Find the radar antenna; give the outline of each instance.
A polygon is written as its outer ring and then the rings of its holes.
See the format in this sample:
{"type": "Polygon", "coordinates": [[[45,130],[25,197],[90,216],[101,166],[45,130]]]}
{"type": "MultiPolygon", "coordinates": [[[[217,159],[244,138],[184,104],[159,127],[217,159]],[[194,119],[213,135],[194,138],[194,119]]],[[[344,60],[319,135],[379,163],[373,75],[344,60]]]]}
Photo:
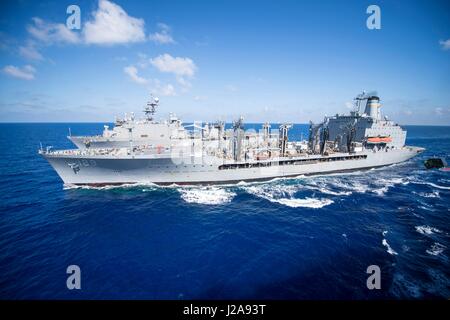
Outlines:
{"type": "Polygon", "coordinates": [[[357,95],[354,99],[354,103],[357,110],[356,110],[359,114],[361,111],[361,103],[362,101],[367,99],[366,91],[361,92],[363,93],[357,95]]]}
{"type": "Polygon", "coordinates": [[[146,107],[144,108],[144,112],[147,120],[150,121],[154,120],[153,119],[153,117],[156,111],[156,108],[159,104],[159,98],[153,96],[153,94],[150,95],[150,99],[147,103],[146,107]]]}

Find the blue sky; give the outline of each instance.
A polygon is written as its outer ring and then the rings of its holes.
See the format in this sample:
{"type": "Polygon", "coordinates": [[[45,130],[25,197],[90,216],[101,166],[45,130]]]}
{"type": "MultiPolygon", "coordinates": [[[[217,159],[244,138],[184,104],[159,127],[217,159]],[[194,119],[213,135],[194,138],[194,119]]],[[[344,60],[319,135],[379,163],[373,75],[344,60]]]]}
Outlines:
{"type": "Polygon", "coordinates": [[[76,1],[1,1],[0,29],[0,121],[112,121],[114,116],[133,111],[139,115],[151,91],[161,98],[161,104],[158,115],[164,118],[171,110],[186,120],[231,120],[242,114],[247,122],[272,121],[302,123],[321,120],[324,115],[348,112],[353,97],[362,91],[376,90],[382,99],[384,114],[402,124],[421,124],[450,125],[450,6],[448,1],[172,1],[76,1]],[[381,10],[381,30],[369,30],[366,26],[367,6],[377,4],[381,10]],[[81,30],[67,30],[67,6],[77,4],[81,10],[81,30]]]}

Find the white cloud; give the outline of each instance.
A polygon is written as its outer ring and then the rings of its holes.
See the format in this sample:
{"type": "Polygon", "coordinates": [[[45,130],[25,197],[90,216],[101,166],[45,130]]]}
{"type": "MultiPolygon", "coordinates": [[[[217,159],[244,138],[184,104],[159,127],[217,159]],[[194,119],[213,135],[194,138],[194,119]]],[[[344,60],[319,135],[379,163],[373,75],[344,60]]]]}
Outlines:
{"type": "Polygon", "coordinates": [[[183,77],[179,76],[177,76],[176,79],[179,85],[180,85],[183,92],[187,92],[192,86],[190,82],[188,81],[183,77]]]}
{"type": "Polygon", "coordinates": [[[80,42],[79,35],[75,32],[71,31],[67,29],[66,25],[59,23],[60,24],[46,22],[38,17],[34,17],[32,20],[33,24],[28,25],[27,30],[34,38],[43,42],[47,44],[60,43],[76,43],[80,42]]]}
{"type": "Polygon", "coordinates": [[[171,30],[169,26],[163,23],[158,23],[158,31],[154,33],[149,35],[149,40],[159,44],[171,44],[175,43],[175,42],[171,34],[171,30]]]}
{"type": "Polygon", "coordinates": [[[185,78],[192,78],[196,72],[197,68],[195,64],[192,59],[185,57],[173,57],[168,54],[158,55],[156,58],[154,58],[147,61],[161,72],[167,73],[171,73],[175,75],[177,83],[180,85],[182,92],[187,92],[191,87],[191,83],[185,78]]]}
{"type": "Polygon", "coordinates": [[[444,114],[444,109],[440,107],[436,107],[438,108],[435,108],[435,114],[440,116],[444,114]]]}
{"type": "Polygon", "coordinates": [[[161,96],[176,96],[176,92],[175,87],[171,84],[162,84],[160,80],[158,79],[152,79],[148,82],[150,82],[149,89],[153,94],[161,96]]]}
{"type": "Polygon", "coordinates": [[[133,82],[140,84],[145,84],[148,82],[147,79],[144,78],[139,76],[137,68],[134,66],[129,66],[124,68],[124,71],[129,77],[133,82]]]}
{"type": "Polygon", "coordinates": [[[106,0],[99,0],[99,8],[93,13],[94,19],[91,21],[86,22],[83,29],[85,42],[89,44],[101,44],[105,45],[120,44],[145,41],[144,20],[136,18],[130,16],[118,5],[106,0]]]}
{"type": "Polygon", "coordinates": [[[159,29],[166,33],[169,33],[171,30],[170,26],[166,25],[168,24],[162,23],[158,23],[157,26],[159,29]]]}
{"type": "Polygon", "coordinates": [[[149,35],[149,39],[154,42],[161,44],[167,44],[174,43],[174,42],[173,38],[170,35],[162,33],[157,32],[149,35]]]}
{"type": "Polygon", "coordinates": [[[164,96],[175,96],[176,92],[175,87],[171,84],[162,84],[159,79],[147,79],[138,75],[138,70],[135,66],[131,65],[124,68],[124,73],[128,75],[129,79],[136,83],[140,85],[146,85],[151,92],[157,95],[164,96]]]}
{"type": "Polygon", "coordinates": [[[150,63],[160,71],[168,73],[172,73],[178,76],[183,77],[183,76],[192,77],[195,73],[197,68],[193,61],[189,58],[177,57],[173,57],[168,54],[164,54],[150,60],[150,63]]]}
{"type": "Polygon", "coordinates": [[[175,96],[176,94],[174,86],[172,84],[169,84],[165,85],[161,85],[156,88],[155,89],[155,93],[164,96],[175,96]]]}
{"type": "Polygon", "coordinates": [[[441,46],[442,49],[445,50],[449,50],[450,48],[450,39],[446,39],[448,40],[443,41],[445,40],[440,40],[439,42],[441,46]]]}
{"type": "MultiPolygon", "coordinates": [[[[161,23],[157,23],[157,31],[147,36],[145,34],[145,23],[143,19],[132,17],[120,6],[108,0],[98,0],[98,9],[92,12],[92,17],[84,24],[82,33],[75,32],[68,29],[65,24],[47,22],[40,18],[36,17],[32,18],[32,23],[27,28],[28,32],[33,38],[42,42],[48,45],[56,43],[80,43],[104,45],[125,44],[125,43],[142,42],[149,40],[159,44],[171,44],[176,43],[171,34],[171,29],[167,24],[161,23]]],[[[38,56],[35,51],[27,56],[33,55],[38,56]]]]}
{"type": "MultiPolygon", "coordinates": [[[[40,18],[36,17],[32,18],[32,23],[27,28],[30,35],[35,39],[48,45],[59,43],[67,43],[74,44],[81,43],[105,45],[123,44],[128,43],[145,41],[146,39],[144,28],[144,20],[129,16],[120,6],[107,0],[99,0],[97,10],[92,13],[92,18],[85,23],[82,29],[82,34],[68,29],[65,24],[47,22],[40,18]]],[[[168,29],[162,28],[162,35],[169,35],[168,29]]]]}
{"type": "Polygon", "coordinates": [[[10,65],[3,67],[3,72],[9,75],[20,79],[29,80],[33,80],[36,72],[35,68],[29,65],[25,65],[25,66],[21,68],[10,65]]]}
{"type": "Polygon", "coordinates": [[[19,54],[25,58],[31,60],[35,60],[39,61],[44,60],[43,56],[42,55],[36,48],[33,42],[28,42],[27,45],[19,47],[19,54]]]}

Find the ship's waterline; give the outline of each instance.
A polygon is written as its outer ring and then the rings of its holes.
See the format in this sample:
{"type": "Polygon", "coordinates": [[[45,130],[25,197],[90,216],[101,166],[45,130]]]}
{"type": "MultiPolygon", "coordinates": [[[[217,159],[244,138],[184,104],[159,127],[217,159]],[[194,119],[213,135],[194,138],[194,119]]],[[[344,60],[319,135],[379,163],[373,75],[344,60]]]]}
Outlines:
{"type": "Polygon", "coordinates": [[[387,152],[371,152],[356,154],[337,154],[326,157],[311,157],[283,159],[261,162],[233,163],[229,164],[213,163],[199,159],[194,164],[186,162],[182,164],[170,158],[147,159],[143,158],[99,158],[61,157],[50,155],[44,155],[66,184],[82,184],[99,185],[137,183],[152,183],[164,185],[169,184],[206,184],[237,183],[241,181],[261,181],[268,180],[278,177],[294,177],[302,175],[324,174],[357,170],[379,167],[406,161],[425,149],[410,146],[399,150],[391,150],[387,152]]]}

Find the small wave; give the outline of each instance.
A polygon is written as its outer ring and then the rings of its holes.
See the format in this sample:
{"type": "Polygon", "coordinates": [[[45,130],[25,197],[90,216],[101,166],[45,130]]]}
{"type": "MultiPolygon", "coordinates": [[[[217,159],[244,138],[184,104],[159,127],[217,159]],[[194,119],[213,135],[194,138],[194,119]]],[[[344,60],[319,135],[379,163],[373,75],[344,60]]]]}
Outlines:
{"type": "Polygon", "coordinates": [[[404,185],[408,185],[410,182],[408,178],[398,177],[393,177],[395,178],[387,179],[381,179],[381,182],[385,183],[391,186],[394,185],[400,184],[404,185]]]}
{"type": "Polygon", "coordinates": [[[376,195],[382,196],[392,187],[399,184],[406,185],[410,183],[410,181],[404,178],[398,177],[388,179],[382,178],[375,181],[376,188],[372,190],[372,192],[378,194],[376,195]]]}
{"type": "Polygon", "coordinates": [[[431,206],[425,204],[423,205],[418,206],[419,209],[427,210],[428,211],[432,211],[432,212],[436,210],[431,206]]]}
{"type": "Polygon", "coordinates": [[[429,185],[436,188],[446,190],[450,190],[450,187],[438,185],[430,182],[426,184],[428,184],[429,185]]]}
{"type": "Polygon", "coordinates": [[[370,190],[370,187],[368,185],[360,183],[361,182],[354,182],[350,184],[350,187],[353,187],[353,190],[358,193],[365,193],[370,190]]]}
{"type": "Polygon", "coordinates": [[[271,198],[278,197],[291,196],[298,191],[299,187],[298,185],[289,185],[273,184],[269,183],[267,184],[257,185],[253,185],[242,188],[246,191],[252,194],[265,198],[271,198]]]}
{"type": "Polygon", "coordinates": [[[123,189],[129,188],[146,187],[155,188],[159,188],[161,187],[153,183],[127,183],[129,184],[109,185],[98,186],[86,185],[85,185],[64,184],[63,189],[64,190],[78,189],[89,190],[102,190],[123,189]]]}
{"type": "Polygon", "coordinates": [[[281,199],[269,199],[270,201],[275,202],[291,207],[302,207],[315,208],[315,209],[323,207],[331,204],[335,202],[334,201],[330,199],[324,199],[306,198],[302,199],[290,198],[283,198],[281,199]]]}
{"type": "Polygon", "coordinates": [[[305,198],[295,198],[294,195],[299,189],[305,187],[300,185],[278,185],[266,184],[268,185],[251,186],[244,188],[245,191],[256,196],[263,198],[272,202],[277,203],[291,207],[300,207],[317,208],[321,208],[328,205],[333,203],[334,201],[330,199],[322,198],[318,199],[309,197],[305,198]]]}
{"type": "Polygon", "coordinates": [[[430,182],[415,181],[414,183],[418,184],[427,185],[431,186],[432,187],[444,190],[450,190],[450,187],[438,185],[434,183],[430,182]]]}
{"type": "Polygon", "coordinates": [[[382,245],[386,247],[387,248],[387,252],[392,255],[398,255],[398,253],[394,250],[392,248],[388,243],[386,239],[383,239],[382,241],[382,245]]]}
{"type": "Polygon", "coordinates": [[[431,248],[426,250],[427,253],[431,255],[436,256],[440,254],[444,251],[446,247],[443,245],[439,243],[435,242],[431,247],[431,248]]]}
{"type": "Polygon", "coordinates": [[[324,189],[323,192],[331,194],[336,193],[335,195],[349,195],[355,192],[360,193],[364,193],[370,190],[370,187],[366,184],[364,184],[356,180],[348,181],[345,178],[334,177],[328,178],[320,180],[320,183],[317,184],[318,187],[324,189]],[[344,190],[342,191],[338,191],[330,190],[330,187],[339,190],[344,190]]]}
{"type": "Polygon", "coordinates": [[[430,235],[436,233],[441,233],[442,231],[436,228],[425,225],[421,226],[417,226],[415,227],[416,231],[424,235],[430,235]]]}
{"type": "Polygon", "coordinates": [[[317,189],[321,192],[327,194],[339,196],[347,196],[352,194],[352,192],[350,191],[335,191],[328,189],[322,187],[322,188],[317,189]]]}
{"type": "Polygon", "coordinates": [[[212,187],[204,187],[202,188],[181,188],[178,190],[181,194],[181,198],[185,201],[189,203],[193,203],[213,205],[222,204],[230,202],[234,197],[237,194],[222,188],[212,187]]]}
{"type": "Polygon", "coordinates": [[[432,193],[422,192],[417,192],[413,191],[413,193],[419,195],[420,197],[429,198],[440,198],[440,195],[438,191],[433,191],[432,193]]]}
{"type": "Polygon", "coordinates": [[[372,190],[372,192],[378,195],[378,196],[382,196],[386,194],[385,193],[388,191],[389,187],[383,187],[381,188],[372,190]]]}
{"type": "Polygon", "coordinates": [[[344,196],[351,195],[353,192],[358,193],[365,193],[369,192],[377,194],[378,196],[382,196],[392,187],[399,184],[406,185],[410,183],[409,178],[399,177],[380,178],[372,179],[370,177],[364,176],[365,177],[358,176],[351,180],[344,176],[334,176],[330,177],[324,176],[323,177],[319,177],[314,180],[307,181],[306,187],[315,188],[322,193],[339,196],[344,196]]]}
{"type": "Polygon", "coordinates": [[[351,189],[347,185],[342,182],[342,178],[334,177],[319,177],[316,179],[312,180],[306,180],[305,187],[312,190],[316,190],[322,193],[327,194],[338,196],[347,196],[353,193],[351,189]]]}

